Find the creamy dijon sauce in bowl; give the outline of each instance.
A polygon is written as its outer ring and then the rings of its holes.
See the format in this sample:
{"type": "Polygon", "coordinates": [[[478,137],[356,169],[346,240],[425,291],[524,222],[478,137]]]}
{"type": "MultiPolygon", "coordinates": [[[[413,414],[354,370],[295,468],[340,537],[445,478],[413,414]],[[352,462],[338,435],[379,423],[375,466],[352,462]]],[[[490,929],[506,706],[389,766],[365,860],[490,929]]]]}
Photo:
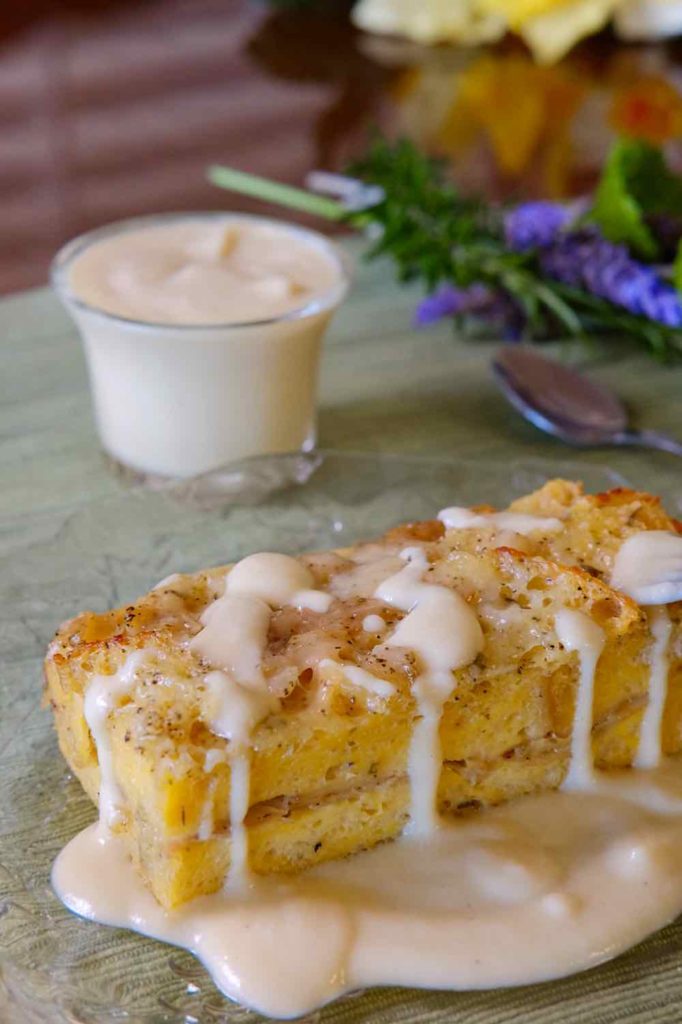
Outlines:
{"type": "Polygon", "coordinates": [[[52,283],[80,329],[87,360],[97,426],[104,449],[117,462],[144,476],[178,478],[206,473],[247,457],[309,450],[314,444],[318,368],[322,337],[348,286],[348,263],[338,248],[318,233],[261,217],[218,213],[142,217],[94,231],[66,245],[53,264],[52,283]]]}
{"type": "MultiPolygon", "coordinates": [[[[53,886],[68,908],[92,920],[133,929],[194,951],[227,996],[274,1017],[295,1017],[361,986],[393,984],[458,989],[516,985],[547,980],[588,968],[622,952],[682,912],[682,872],[678,869],[682,830],[682,763],[661,758],[660,724],[669,633],[665,602],[682,600],[682,538],[654,531],[622,544],[612,574],[624,592],[649,607],[653,625],[650,653],[650,701],[643,720],[636,769],[600,773],[591,762],[593,678],[603,643],[602,629],[588,616],[565,607],[555,616],[556,639],[575,655],[580,669],[569,770],[561,790],[523,798],[498,808],[447,821],[435,812],[441,759],[438,729],[441,709],[452,688],[452,669],[471,663],[481,649],[483,634],[475,613],[456,593],[428,581],[428,563],[420,547],[402,551],[403,567],[379,583],[375,597],[406,614],[382,642],[417,651],[421,668],[412,685],[418,708],[408,761],[411,802],[410,823],[401,839],[288,879],[252,877],[248,868],[249,742],[253,728],[273,707],[260,667],[272,610],[289,605],[324,611],[331,595],[315,588],[311,573],[295,559],[264,552],[246,557],[227,574],[224,594],[206,609],[191,648],[215,667],[208,682],[214,697],[213,732],[230,740],[232,865],[224,890],[167,912],[143,885],[111,827],[120,809],[104,721],[134,681],[139,651],[113,676],[94,679],[86,695],[86,717],[97,749],[101,775],[99,823],[85,830],[62,851],[53,868],[53,886]]],[[[524,516],[524,533],[546,527],[547,521],[524,516]]],[[[382,698],[370,679],[349,680],[382,698]]]]}
{"type": "Polygon", "coordinates": [[[114,234],[84,248],[71,262],[66,273],[66,284],[74,297],[89,306],[115,316],[145,323],[167,325],[230,325],[270,320],[302,310],[312,301],[324,296],[338,284],[339,265],[323,247],[312,246],[307,235],[270,222],[232,216],[205,221],[188,215],[173,221],[114,234]]]}

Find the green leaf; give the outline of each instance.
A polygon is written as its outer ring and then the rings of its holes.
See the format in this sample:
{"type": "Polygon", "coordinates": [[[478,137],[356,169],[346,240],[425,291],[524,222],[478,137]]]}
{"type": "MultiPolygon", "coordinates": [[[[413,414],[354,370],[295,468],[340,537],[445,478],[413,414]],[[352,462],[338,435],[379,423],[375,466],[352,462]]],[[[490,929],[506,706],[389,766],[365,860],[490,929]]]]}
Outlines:
{"type": "Polygon", "coordinates": [[[624,188],[620,179],[613,179],[604,178],[596,193],[594,205],[588,219],[596,223],[607,238],[616,243],[624,243],[639,255],[649,259],[655,259],[658,253],[658,248],[655,240],[645,221],[640,207],[624,188]]]}
{"type": "Polygon", "coordinates": [[[607,238],[614,242],[625,243],[640,255],[648,259],[655,259],[659,254],[658,245],[645,220],[646,214],[668,214],[674,216],[682,214],[682,179],[673,174],[667,166],[661,149],[642,141],[622,139],[613,146],[595,194],[595,200],[587,219],[598,224],[607,238]]]}

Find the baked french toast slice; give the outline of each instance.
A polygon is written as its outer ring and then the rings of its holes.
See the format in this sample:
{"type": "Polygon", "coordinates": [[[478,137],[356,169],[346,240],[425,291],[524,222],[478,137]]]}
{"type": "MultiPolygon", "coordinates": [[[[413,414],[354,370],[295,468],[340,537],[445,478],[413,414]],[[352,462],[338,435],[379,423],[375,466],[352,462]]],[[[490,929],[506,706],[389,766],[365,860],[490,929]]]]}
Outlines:
{"type": "MultiPolygon", "coordinates": [[[[407,824],[410,802],[407,756],[419,711],[413,689],[421,668],[419,654],[385,642],[406,614],[375,597],[379,585],[403,566],[403,548],[420,549],[428,562],[426,579],[461,596],[477,617],[483,635],[482,650],[471,663],[452,672],[452,691],[444,704],[439,729],[442,764],[436,800],[441,813],[453,813],[559,785],[567,772],[580,665],[579,655],[559,642],[554,619],[564,608],[584,613],[603,630],[605,641],[595,674],[592,741],[594,762],[601,767],[631,764],[637,745],[636,719],[647,700],[650,637],[647,616],[630,598],[613,590],[584,555],[562,565],[559,534],[515,538],[525,551],[497,543],[483,531],[447,530],[437,521],[396,528],[379,540],[340,551],[299,557],[318,587],[333,598],[325,611],[285,606],[272,611],[262,662],[263,675],[276,705],[251,732],[248,810],[245,818],[250,869],[261,874],[294,872],[397,836],[407,824]],[[387,685],[367,689],[353,669],[387,685]]],[[[225,567],[170,579],[131,606],[103,614],[85,613],[61,626],[46,658],[46,690],[54,712],[61,752],[93,800],[97,801],[101,779],[96,746],[84,712],[84,699],[92,680],[113,677],[134,657],[131,685],[104,721],[114,774],[125,810],[115,827],[123,834],[147,884],[167,908],[221,887],[231,862],[230,792],[231,774],[230,741],[211,730],[211,694],[206,675],[214,668],[189,647],[202,628],[202,614],[223,594],[230,569],[225,567]]],[[[559,507],[559,498],[548,492],[524,500],[536,503],[534,514],[569,519],[578,494],[559,507]]],[[[666,708],[665,729],[670,753],[680,748],[682,709],[674,701],[666,708]]]]}
{"type": "MultiPolygon", "coordinates": [[[[507,511],[516,515],[536,517],[540,520],[560,520],[560,529],[538,529],[512,539],[527,552],[546,557],[564,565],[580,567],[594,577],[609,583],[618,552],[627,539],[645,531],[661,531],[682,535],[682,523],[669,516],[656,496],[626,488],[618,488],[598,494],[586,494],[581,483],[556,478],[534,492],[512,502],[507,511]]],[[[666,605],[666,613],[670,621],[670,636],[667,646],[668,676],[664,711],[661,722],[661,747],[664,754],[675,754],[682,746],[682,601],[666,605]]],[[[609,758],[612,764],[623,766],[631,764],[633,747],[637,745],[649,692],[646,687],[642,692],[623,692],[617,727],[611,729],[609,758]]],[[[504,533],[491,521],[485,526],[485,519],[496,511],[490,506],[477,506],[484,522],[475,527],[448,531],[449,542],[465,550],[480,552],[496,545],[504,533]]],[[[597,718],[594,729],[598,733],[601,727],[597,718]]],[[[651,629],[648,650],[652,648],[651,629]]],[[[642,656],[648,661],[649,653],[642,656]]]]}
{"type": "MultiPolygon", "coordinates": [[[[642,531],[665,531],[682,535],[682,523],[667,514],[659,497],[627,488],[619,488],[600,494],[585,494],[581,485],[572,481],[553,480],[535,492],[516,501],[509,508],[514,511],[539,516],[556,516],[562,520],[562,530],[542,538],[534,550],[562,563],[578,565],[598,578],[609,581],[614,568],[615,558],[624,541],[642,531]]],[[[672,627],[668,645],[668,680],[664,712],[661,724],[661,745],[664,754],[675,754],[682,745],[682,602],[676,601],[665,606],[672,627]]],[[[633,703],[628,714],[622,709],[620,732],[629,734],[619,757],[620,763],[628,764],[631,745],[639,734],[645,700],[633,703]]]]}

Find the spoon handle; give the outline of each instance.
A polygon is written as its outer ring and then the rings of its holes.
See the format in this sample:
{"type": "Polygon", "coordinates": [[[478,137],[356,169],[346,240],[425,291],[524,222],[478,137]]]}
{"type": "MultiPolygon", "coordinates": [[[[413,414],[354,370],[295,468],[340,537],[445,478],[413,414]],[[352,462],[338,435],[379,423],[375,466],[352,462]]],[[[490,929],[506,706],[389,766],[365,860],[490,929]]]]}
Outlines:
{"type": "Polygon", "coordinates": [[[614,439],[617,444],[657,449],[682,457],[682,443],[667,435],[651,430],[626,430],[617,435],[614,439]]]}

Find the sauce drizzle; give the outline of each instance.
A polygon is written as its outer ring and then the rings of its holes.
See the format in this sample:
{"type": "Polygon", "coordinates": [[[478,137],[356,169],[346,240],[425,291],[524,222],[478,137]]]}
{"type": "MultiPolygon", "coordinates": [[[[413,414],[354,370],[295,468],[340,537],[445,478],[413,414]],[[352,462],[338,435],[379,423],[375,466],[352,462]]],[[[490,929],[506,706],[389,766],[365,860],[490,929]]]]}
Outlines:
{"type": "Polygon", "coordinates": [[[573,722],[570,762],[568,772],[563,783],[563,789],[585,789],[594,784],[594,773],[592,751],[593,702],[596,667],[604,645],[605,638],[602,629],[582,612],[564,608],[555,616],[555,628],[559,641],[570,651],[578,653],[580,670],[573,722]]]}
{"type": "MultiPolygon", "coordinates": [[[[134,684],[144,654],[132,654],[114,676],[95,676],[85,696],[85,713],[101,763],[100,823],[83,831],[64,848],[53,866],[52,884],[66,906],[86,918],[139,931],[195,952],[225,995],[271,1016],[291,1018],[308,1012],[355,988],[380,984],[466,989],[538,982],[584,969],[629,947],[682,912],[682,879],[678,864],[682,832],[682,773],[677,763],[661,761],[660,732],[667,687],[671,618],[659,599],[676,592],[675,563],[664,580],[659,555],[671,545],[655,540],[655,569],[644,574],[652,636],[649,704],[642,725],[636,764],[652,770],[599,773],[592,762],[594,677],[606,637],[600,627],[585,613],[565,607],[555,615],[555,634],[566,649],[577,654],[579,665],[569,769],[560,791],[529,796],[452,824],[438,819],[436,796],[442,764],[439,735],[442,710],[455,685],[454,672],[473,663],[485,642],[477,616],[460,594],[426,580],[430,566],[423,548],[407,548],[400,554],[405,564],[376,587],[374,597],[406,614],[377,647],[404,648],[418,658],[413,686],[416,713],[408,760],[411,797],[407,841],[392,842],[291,878],[256,877],[248,873],[248,835],[244,822],[249,805],[251,737],[257,724],[280,705],[264,678],[262,660],[272,610],[287,604],[316,611],[325,611],[333,598],[315,588],[312,574],[297,560],[267,553],[246,558],[227,574],[225,593],[206,609],[190,648],[212,668],[205,675],[207,725],[229,741],[231,865],[226,889],[169,911],[159,905],[133,869],[122,838],[111,831],[125,807],[113,773],[106,718],[134,684]]],[[[325,658],[319,665],[383,700],[395,692],[392,684],[356,666],[325,658]]],[[[618,554],[613,578],[640,595],[635,570],[648,548],[642,544],[618,554]]],[[[200,839],[212,835],[212,786],[200,823],[200,839]]],[[[223,752],[211,749],[205,759],[206,772],[216,766],[223,752]]],[[[379,633],[380,616],[367,616],[362,627],[379,633]]]]}
{"type": "Polygon", "coordinates": [[[453,671],[471,663],[483,648],[483,633],[474,612],[460,595],[442,586],[425,583],[422,578],[429,564],[422,548],[405,548],[401,556],[408,564],[376,588],[375,597],[389,605],[408,613],[385,641],[386,646],[404,648],[417,652],[423,668],[413,684],[417,715],[409,751],[408,766],[411,790],[410,820],[405,833],[423,837],[433,832],[439,825],[436,802],[438,783],[442,766],[441,748],[438,734],[443,705],[454,689],[453,671]]]}

